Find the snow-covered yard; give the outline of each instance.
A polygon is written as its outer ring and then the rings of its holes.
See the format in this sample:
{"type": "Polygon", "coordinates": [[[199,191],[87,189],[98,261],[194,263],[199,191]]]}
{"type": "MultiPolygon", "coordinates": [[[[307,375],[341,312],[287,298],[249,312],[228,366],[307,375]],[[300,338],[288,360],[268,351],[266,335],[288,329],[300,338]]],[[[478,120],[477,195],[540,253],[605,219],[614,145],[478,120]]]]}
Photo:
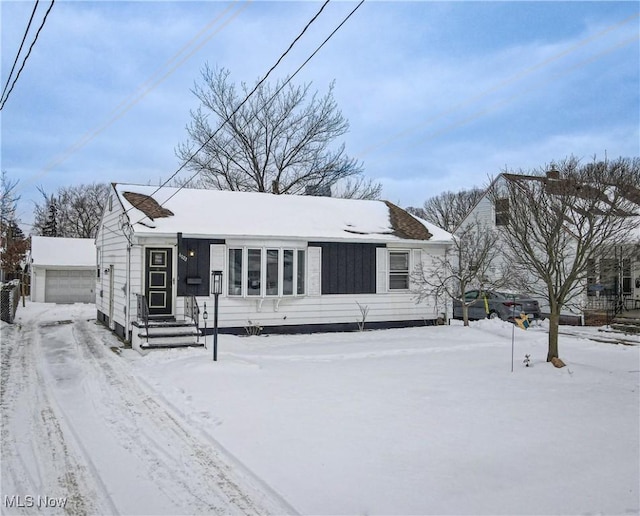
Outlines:
{"type": "Polygon", "coordinates": [[[282,336],[218,337],[218,362],[212,362],[211,336],[208,349],[157,350],[142,356],[129,349],[110,350],[122,344],[96,323],[93,305],[56,306],[33,303],[18,308],[18,326],[2,325],[2,511],[9,514],[43,514],[43,509],[7,507],[7,495],[69,497],[65,509],[68,513],[173,514],[217,513],[388,514],[637,514],[640,509],[640,348],[595,341],[597,329],[580,327],[578,335],[560,335],[560,355],[569,366],[559,370],[545,363],[547,337],[543,326],[524,331],[500,321],[480,321],[465,329],[461,325],[352,333],[282,336]],[[529,353],[532,368],[522,362],[529,353]],[[514,341],[514,369],[512,373],[512,337],[514,341]]]}

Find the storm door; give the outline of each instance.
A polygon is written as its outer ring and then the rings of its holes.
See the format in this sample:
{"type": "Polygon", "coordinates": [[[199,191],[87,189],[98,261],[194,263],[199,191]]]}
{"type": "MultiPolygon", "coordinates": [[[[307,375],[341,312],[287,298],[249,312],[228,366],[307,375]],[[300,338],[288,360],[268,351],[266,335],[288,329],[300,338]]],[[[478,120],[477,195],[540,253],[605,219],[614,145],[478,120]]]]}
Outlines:
{"type": "Polygon", "coordinates": [[[147,299],[149,310],[149,315],[172,315],[172,248],[146,248],[146,281],[145,294],[147,299]]]}

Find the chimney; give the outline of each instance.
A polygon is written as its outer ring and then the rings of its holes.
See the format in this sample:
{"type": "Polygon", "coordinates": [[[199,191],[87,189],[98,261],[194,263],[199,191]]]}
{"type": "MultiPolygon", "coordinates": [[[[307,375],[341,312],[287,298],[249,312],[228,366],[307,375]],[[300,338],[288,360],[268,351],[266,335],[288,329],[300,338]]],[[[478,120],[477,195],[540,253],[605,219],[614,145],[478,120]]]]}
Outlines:
{"type": "Polygon", "coordinates": [[[558,180],[560,179],[560,172],[554,168],[552,168],[552,169],[546,172],[546,175],[547,179],[551,179],[558,180]]]}

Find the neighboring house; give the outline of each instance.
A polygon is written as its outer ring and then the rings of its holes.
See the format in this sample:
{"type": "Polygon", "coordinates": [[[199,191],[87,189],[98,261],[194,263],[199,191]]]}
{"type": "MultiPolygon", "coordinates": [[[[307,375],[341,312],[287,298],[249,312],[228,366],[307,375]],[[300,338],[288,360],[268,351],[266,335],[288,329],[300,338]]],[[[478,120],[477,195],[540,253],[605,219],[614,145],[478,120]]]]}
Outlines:
{"type": "Polygon", "coordinates": [[[207,307],[209,329],[213,321],[214,297],[210,294],[212,271],[223,271],[223,290],[219,300],[219,329],[231,333],[242,333],[253,328],[266,332],[294,332],[355,328],[363,316],[360,307],[368,309],[365,327],[406,326],[436,322],[447,310],[430,299],[418,305],[410,289],[410,272],[423,260],[435,255],[442,256],[451,244],[451,235],[385,201],[353,200],[311,196],[277,195],[263,193],[165,188],[114,183],[96,237],[98,263],[97,302],[98,319],[135,346],[145,301],[151,318],[184,319],[194,298],[202,312],[207,307]]]}
{"type": "MultiPolygon", "coordinates": [[[[640,308],[640,227],[630,235],[626,244],[599,250],[597,257],[592,260],[586,283],[581,286],[583,293],[579,300],[563,310],[564,322],[584,322],[585,315],[606,310],[616,302],[622,301],[623,307],[629,309],[640,308]]],[[[484,195],[467,215],[460,225],[461,228],[470,221],[476,220],[490,229],[498,229],[509,220],[509,207],[507,199],[500,199],[494,204],[489,193],[499,181],[520,180],[558,180],[559,176],[553,171],[547,173],[546,178],[538,176],[525,176],[503,173],[496,177],[484,195]]],[[[635,192],[626,192],[636,203],[640,204],[640,189],[635,192]]],[[[548,311],[548,300],[539,299],[542,312],[548,311]]],[[[496,271],[509,266],[504,262],[495,264],[496,271]]],[[[602,319],[598,317],[594,319],[594,324],[602,324],[602,319]]]]}
{"type": "Polygon", "coordinates": [[[91,239],[31,236],[31,249],[28,259],[30,274],[31,300],[37,302],[60,303],[95,303],[96,255],[95,242],[91,239]]]}

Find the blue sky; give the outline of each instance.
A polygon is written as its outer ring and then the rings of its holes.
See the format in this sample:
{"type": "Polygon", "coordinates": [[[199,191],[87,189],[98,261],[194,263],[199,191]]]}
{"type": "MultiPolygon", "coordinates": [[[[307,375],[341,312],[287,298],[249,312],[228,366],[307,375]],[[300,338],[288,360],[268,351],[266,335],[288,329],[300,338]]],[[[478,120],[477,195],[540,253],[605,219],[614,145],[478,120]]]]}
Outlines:
{"type": "MultiPolygon", "coordinates": [[[[382,197],[403,206],[420,206],[427,199],[442,192],[483,185],[504,168],[529,170],[572,155],[585,159],[640,155],[640,98],[639,2],[626,2],[506,2],[382,2],[367,0],[294,80],[323,94],[335,80],[335,98],[351,129],[343,139],[348,154],[362,161],[367,176],[383,183],[382,197]]],[[[21,221],[32,222],[33,202],[42,200],[37,187],[51,193],[59,187],[98,181],[156,184],[172,175],[180,165],[173,150],[186,139],[185,127],[198,104],[191,90],[205,62],[230,69],[233,80],[253,83],[264,75],[322,5],[318,2],[170,2],[80,1],[58,0],[1,115],[1,168],[19,182],[21,221]]],[[[357,4],[333,0],[272,75],[273,80],[291,75],[357,4]]],[[[3,87],[16,54],[34,4],[32,1],[0,1],[3,87]]],[[[41,0],[36,20],[41,20],[49,2],[41,0]]]]}

